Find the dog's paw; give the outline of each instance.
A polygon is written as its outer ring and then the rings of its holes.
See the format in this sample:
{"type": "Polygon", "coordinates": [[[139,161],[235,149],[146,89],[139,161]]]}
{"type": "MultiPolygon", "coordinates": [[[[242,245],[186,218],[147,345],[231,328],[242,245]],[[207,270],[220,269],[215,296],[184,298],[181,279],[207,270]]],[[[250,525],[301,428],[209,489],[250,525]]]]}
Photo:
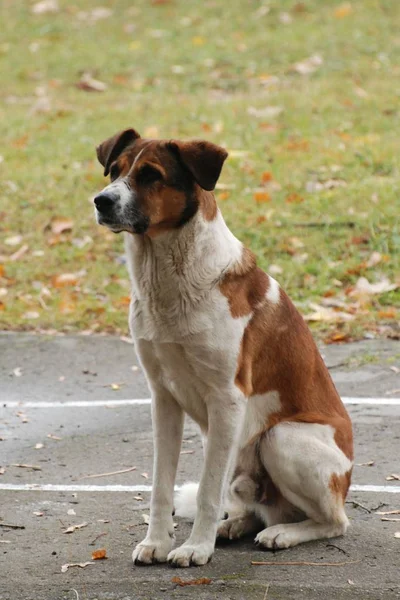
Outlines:
{"type": "Polygon", "coordinates": [[[133,552],[132,557],[133,563],[136,565],[148,565],[158,563],[166,562],[173,543],[172,538],[167,538],[169,539],[157,541],[145,540],[136,546],[133,552]]]}
{"type": "Polygon", "coordinates": [[[255,541],[256,545],[258,545],[268,549],[282,549],[291,547],[297,545],[300,541],[298,535],[283,524],[269,527],[263,530],[256,536],[255,541]]]}
{"type": "Polygon", "coordinates": [[[211,559],[214,549],[213,544],[204,543],[202,544],[184,544],[169,553],[168,558],[168,562],[175,567],[182,567],[199,566],[207,564],[211,559]]]}
{"type": "Polygon", "coordinates": [[[242,537],[251,530],[249,527],[249,521],[247,517],[235,517],[233,518],[229,518],[225,520],[220,523],[217,532],[217,537],[221,539],[226,539],[233,540],[238,539],[242,537]]]}

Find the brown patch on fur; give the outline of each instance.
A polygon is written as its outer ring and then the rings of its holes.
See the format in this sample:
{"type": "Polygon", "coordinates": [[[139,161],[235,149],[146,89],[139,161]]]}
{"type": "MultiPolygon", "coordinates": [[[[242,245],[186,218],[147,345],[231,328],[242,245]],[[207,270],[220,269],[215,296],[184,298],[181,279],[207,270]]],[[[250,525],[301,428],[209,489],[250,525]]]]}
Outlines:
{"type": "Polygon", "coordinates": [[[351,470],[342,475],[338,475],[333,473],[330,479],[329,486],[333,494],[341,497],[344,501],[347,495],[350,486],[351,476],[351,470]]]}
{"type": "Polygon", "coordinates": [[[211,221],[215,219],[217,214],[217,204],[213,193],[203,190],[199,188],[197,195],[198,200],[200,209],[203,216],[206,221],[211,221]]]}
{"type": "MultiPolygon", "coordinates": [[[[267,430],[283,421],[290,421],[325,424],[332,426],[335,432],[335,440],[338,446],[349,459],[353,460],[353,445],[351,421],[341,400],[309,330],[303,319],[286,294],[281,289],[279,303],[273,304],[267,301],[260,307],[255,309],[252,317],[244,332],[242,340],[235,383],[247,396],[262,394],[273,391],[278,391],[282,409],[271,414],[265,426],[267,430]]],[[[236,289],[234,293],[241,297],[236,289]]]]}
{"type": "Polygon", "coordinates": [[[249,314],[255,310],[259,305],[265,301],[265,295],[268,289],[269,283],[269,277],[257,266],[255,256],[249,249],[243,248],[242,260],[228,272],[224,276],[219,286],[222,294],[228,299],[231,315],[235,318],[241,317],[249,314]]]}

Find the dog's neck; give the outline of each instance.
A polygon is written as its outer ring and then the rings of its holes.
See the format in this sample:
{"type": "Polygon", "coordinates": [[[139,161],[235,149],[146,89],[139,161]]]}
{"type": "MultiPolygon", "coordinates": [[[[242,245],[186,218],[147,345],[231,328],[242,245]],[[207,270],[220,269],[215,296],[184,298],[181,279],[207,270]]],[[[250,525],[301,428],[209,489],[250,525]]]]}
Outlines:
{"type": "Polygon", "coordinates": [[[176,296],[177,294],[193,296],[193,291],[197,291],[201,296],[213,287],[227,270],[241,259],[243,247],[227,226],[221,213],[217,210],[213,220],[207,220],[199,210],[190,221],[180,228],[162,233],[156,237],[126,234],[125,241],[129,269],[135,294],[141,300],[158,289],[164,296],[167,291],[176,296]]]}

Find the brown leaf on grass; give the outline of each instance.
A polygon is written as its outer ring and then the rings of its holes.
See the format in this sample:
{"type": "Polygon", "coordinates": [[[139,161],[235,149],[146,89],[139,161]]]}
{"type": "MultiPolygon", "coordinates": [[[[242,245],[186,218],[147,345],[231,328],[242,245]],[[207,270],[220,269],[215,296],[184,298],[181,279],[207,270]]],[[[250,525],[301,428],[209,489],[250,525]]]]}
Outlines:
{"type": "Polygon", "coordinates": [[[366,277],[360,277],[352,290],[349,295],[355,297],[363,297],[372,295],[381,294],[391,291],[395,290],[400,287],[400,283],[391,283],[385,276],[379,281],[375,283],[370,283],[366,277]]]}
{"type": "Polygon", "coordinates": [[[12,262],[18,261],[24,254],[28,251],[29,247],[27,244],[23,244],[18,250],[9,256],[8,255],[8,260],[12,262]]]}
{"type": "Polygon", "coordinates": [[[255,199],[257,203],[266,203],[271,201],[271,197],[269,193],[265,191],[258,191],[254,193],[254,199],[255,199]]]}
{"type": "Polygon", "coordinates": [[[349,333],[343,332],[333,332],[323,339],[326,344],[341,343],[348,343],[352,341],[352,338],[349,333]]]}
{"type": "Polygon", "coordinates": [[[24,135],[11,141],[11,146],[17,149],[24,149],[28,143],[29,137],[27,134],[24,134],[24,135]]]}
{"type": "Polygon", "coordinates": [[[50,223],[46,226],[45,230],[51,230],[52,234],[58,235],[64,232],[72,230],[74,224],[73,220],[67,217],[59,216],[55,216],[51,218],[50,223]]]}
{"type": "Polygon", "coordinates": [[[17,234],[17,235],[10,236],[8,237],[4,240],[4,244],[10,246],[15,246],[21,243],[22,239],[23,239],[22,235],[17,234]]]}
{"type": "Polygon", "coordinates": [[[340,19],[349,16],[353,11],[352,5],[349,3],[344,3],[335,8],[334,13],[335,18],[340,19]]]}
{"type": "Polygon", "coordinates": [[[285,202],[291,204],[298,204],[303,202],[304,200],[304,198],[297,193],[293,192],[294,193],[291,193],[286,197],[285,202]]]}
{"type": "Polygon", "coordinates": [[[308,75],[313,73],[321,67],[323,63],[323,59],[319,54],[315,54],[302,61],[295,63],[291,69],[293,71],[299,74],[304,75],[308,75]]]}
{"type": "Polygon", "coordinates": [[[76,525],[72,525],[63,531],[64,534],[70,534],[77,530],[81,529],[87,526],[88,526],[88,524],[87,522],[83,522],[83,523],[76,525]]]}
{"type": "Polygon", "coordinates": [[[183,580],[179,577],[176,576],[171,579],[171,582],[176,584],[182,587],[186,586],[199,585],[207,585],[211,584],[212,580],[210,578],[206,578],[206,577],[190,580],[183,580]]]}
{"type": "Polygon", "coordinates": [[[378,317],[381,319],[396,319],[397,315],[397,310],[394,308],[386,308],[388,309],[378,311],[378,317]]]}
{"type": "Polygon", "coordinates": [[[51,279],[51,283],[53,287],[60,288],[68,286],[74,286],[77,284],[78,280],[78,275],[74,273],[64,273],[62,274],[53,276],[51,279]]]}
{"type": "Polygon", "coordinates": [[[107,89],[107,85],[103,82],[92,77],[91,73],[84,72],[79,81],[75,85],[78,89],[89,92],[103,92],[107,89]]]}
{"type": "Polygon", "coordinates": [[[106,553],[107,555],[107,552],[105,548],[101,548],[103,549],[96,550],[92,552],[92,560],[100,560],[105,559],[107,558],[106,553]]]}
{"type": "Polygon", "coordinates": [[[84,568],[87,566],[95,564],[93,563],[95,562],[88,561],[87,562],[79,563],[67,563],[63,565],[62,564],[61,571],[62,573],[66,573],[69,568],[74,567],[84,568]]]}
{"type": "Polygon", "coordinates": [[[306,140],[291,140],[293,141],[289,141],[286,145],[286,149],[292,151],[307,151],[309,148],[309,142],[306,140]]]}
{"type": "Polygon", "coordinates": [[[319,305],[315,303],[310,303],[309,305],[314,311],[313,313],[304,316],[304,320],[315,322],[321,321],[332,322],[344,322],[354,320],[355,316],[351,314],[346,313],[342,311],[337,311],[330,308],[319,305]]]}

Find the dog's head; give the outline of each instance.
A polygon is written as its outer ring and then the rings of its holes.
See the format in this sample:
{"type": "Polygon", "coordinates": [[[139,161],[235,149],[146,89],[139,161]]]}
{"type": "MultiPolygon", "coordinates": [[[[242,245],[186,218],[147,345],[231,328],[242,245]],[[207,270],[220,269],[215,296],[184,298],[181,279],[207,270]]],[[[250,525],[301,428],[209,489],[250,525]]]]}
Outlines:
{"type": "Polygon", "coordinates": [[[102,142],[97,148],[97,158],[104,168],[104,176],[110,175],[111,182],[94,199],[96,217],[99,224],[107,226],[114,232],[126,231],[133,233],[155,236],[159,233],[180,227],[193,217],[198,210],[204,196],[204,190],[209,191],[213,190],[218,179],[227,153],[224,149],[207,141],[195,140],[190,141],[142,139],[134,129],[127,129],[102,142]]]}

